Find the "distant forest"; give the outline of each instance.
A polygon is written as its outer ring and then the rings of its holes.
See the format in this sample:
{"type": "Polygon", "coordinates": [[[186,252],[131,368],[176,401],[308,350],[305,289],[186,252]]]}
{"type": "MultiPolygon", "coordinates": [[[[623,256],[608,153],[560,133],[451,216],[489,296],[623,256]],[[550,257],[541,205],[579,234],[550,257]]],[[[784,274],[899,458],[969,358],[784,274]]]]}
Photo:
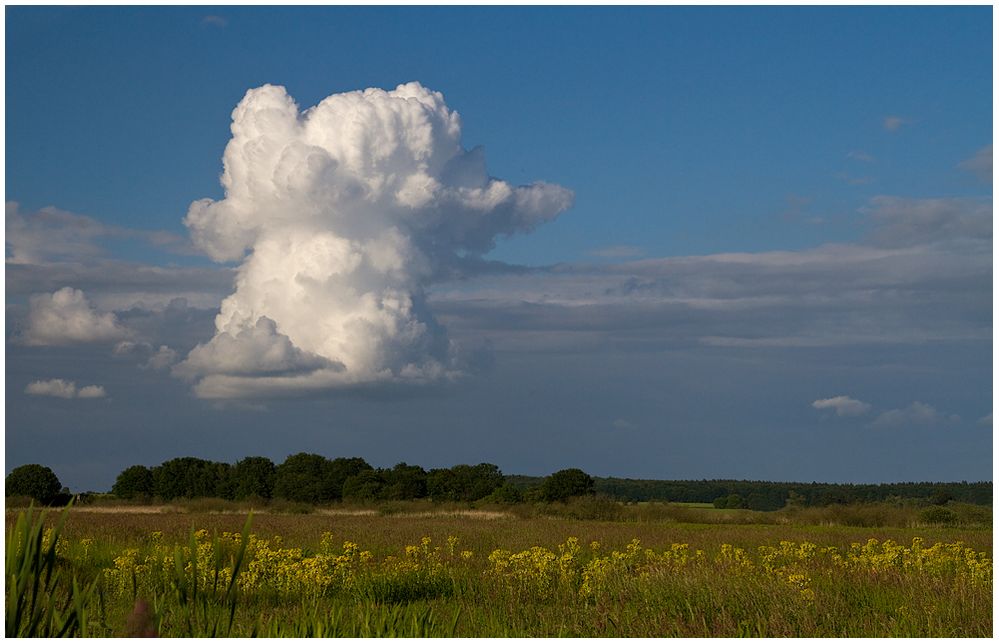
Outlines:
{"type": "MultiPolygon", "coordinates": [[[[546,477],[504,475],[498,466],[487,463],[428,469],[402,462],[391,468],[375,468],[359,457],[330,459],[318,454],[298,453],[277,464],[265,457],[247,457],[233,464],[186,457],[172,459],[153,467],[133,465],[120,472],[110,493],[121,499],[166,501],[210,497],[233,500],[274,499],[313,504],[341,501],[368,501],[426,499],[435,501],[499,503],[558,502],[575,496],[598,495],[626,502],[664,502],[711,503],[720,508],[743,508],[755,510],[776,510],[789,505],[814,506],[921,499],[937,505],[952,501],[985,505],[992,505],[992,482],[847,484],[722,480],[649,480],[591,476],[576,468],[562,470],[546,477]]],[[[68,492],[49,468],[34,464],[15,468],[6,479],[6,496],[31,496],[45,503],[67,497],[68,492]]]]}
{"type": "MultiPolygon", "coordinates": [[[[739,498],[739,505],[724,507],[741,507],[757,510],[777,510],[788,504],[811,506],[890,501],[896,499],[926,499],[938,504],[953,501],[992,506],[993,492],[992,482],[912,482],[873,484],[850,484],[782,482],[735,480],[660,480],[595,477],[594,491],[625,502],[664,501],[694,503],[714,503],[717,507],[721,498],[728,500],[734,495],[739,498]]],[[[528,489],[539,484],[544,478],[512,475],[505,478],[518,489],[528,489]]]]}

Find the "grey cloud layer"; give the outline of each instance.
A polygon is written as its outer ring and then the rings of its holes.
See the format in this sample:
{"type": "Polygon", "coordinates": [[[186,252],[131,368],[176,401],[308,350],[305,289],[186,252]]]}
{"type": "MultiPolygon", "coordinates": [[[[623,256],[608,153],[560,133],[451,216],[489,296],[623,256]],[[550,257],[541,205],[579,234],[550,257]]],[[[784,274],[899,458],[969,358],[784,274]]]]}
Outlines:
{"type": "Polygon", "coordinates": [[[151,245],[165,248],[175,253],[190,251],[190,246],[182,237],[163,231],[138,230],[105,224],[93,218],[52,207],[46,207],[31,213],[22,213],[17,202],[7,201],[5,205],[5,243],[8,263],[19,264],[34,264],[63,260],[70,258],[96,257],[105,254],[103,242],[112,239],[136,239],[151,245]]]}
{"type": "Polygon", "coordinates": [[[696,344],[737,347],[794,347],[962,341],[983,342],[991,339],[991,210],[978,202],[963,200],[897,200],[885,198],[874,201],[868,209],[876,229],[864,244],[836,244],[798,251],[739,253],[646,260],[610,265],[561,265],[524,274],[494,275],[441,286],[433,292],[431,303],[455,332],[492,336],[498,348],[588,347],[610,342],[662,347],[696,344]]]}

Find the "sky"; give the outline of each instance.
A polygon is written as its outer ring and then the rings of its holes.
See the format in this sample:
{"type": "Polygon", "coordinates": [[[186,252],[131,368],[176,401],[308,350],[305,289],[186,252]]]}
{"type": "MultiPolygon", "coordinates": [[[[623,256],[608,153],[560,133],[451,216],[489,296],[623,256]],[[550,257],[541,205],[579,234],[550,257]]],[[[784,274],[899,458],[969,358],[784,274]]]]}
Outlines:
{"type": "Polygon", "coordinates": [[[505,473],[539,475],[574,466],[601,477],[852,482],[992,480],[992,37],[990,7],[440,8],[6,7],[5,468],[42,462],[74,491],[108,490],[122,468],[188,456],[231,462],[255,454],[280,462],[297,451],[364,458],[376,466],[495,462],[505,473]]]}

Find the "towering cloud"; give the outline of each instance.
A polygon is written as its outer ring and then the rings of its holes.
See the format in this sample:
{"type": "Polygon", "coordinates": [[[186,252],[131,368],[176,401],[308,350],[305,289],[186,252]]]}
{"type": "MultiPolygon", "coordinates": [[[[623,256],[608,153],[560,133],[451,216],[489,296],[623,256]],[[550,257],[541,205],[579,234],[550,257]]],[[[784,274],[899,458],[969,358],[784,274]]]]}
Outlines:
{"type": "Polygon", "coordinates": [[[234,293],[223,301],[212,340],[195,348],[174,372],[195,382],[195,392],[202,397],[239,397],[285,393],[381,381],[424,381],[458,374],[454,347],[426,305],[425,288],[461,260],[490,251],[497,236],[530,231],[572,205],[570,190],[542,182],[516,187],[487,175],[483,149],[463,150],[459,115],[447,107],[441,94],[411,82],[388,92],[375,89],[333,95],[302,112],[282,87],[268,86],[250,90],[233,112],[232,137],[224,153],[223,201],[201,200],[192,204],[185,221],[196,245],[217,261],[240,261],[234,293]]]}

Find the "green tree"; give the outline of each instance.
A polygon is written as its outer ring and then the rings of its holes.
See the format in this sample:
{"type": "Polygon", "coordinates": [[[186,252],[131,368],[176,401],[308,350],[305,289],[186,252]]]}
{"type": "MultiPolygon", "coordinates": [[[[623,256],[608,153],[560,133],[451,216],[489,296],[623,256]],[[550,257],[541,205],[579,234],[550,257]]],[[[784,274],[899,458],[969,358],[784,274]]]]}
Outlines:
{"type": "Polygon", "coordinates": [[[448,469],[434,469],[429,472],[427,478],[427,490],[432,499],[436,501],[474,501],[485,497],[504,484],[505,479],[499,468],[495,465],[487,463],[481,463],[474,466],[464,464],[456,465],[448,469]]]}
{"type": "Polygon", "coordinates": [[[544,500],[550,502],[559,501],[563,502],[572,497],[592,494],[594,490],[594,479],[583,471],[577,468],[569,468],[554,473],[545,479],[541,487],[541,495],[544,500]]]}
{"type": "Polygon", "coordinates": [[[361,471],[355,475],[349,477],[345,482],[343,486],[343,498],[353,500],[372,500],[383,498],[383,492],[385,488],[385,479],[382,472],[371,469],[361,471]]]}
{"type": "Polygon", "coordinates": [[[133,465],[122,471],[118,476],[112,488],[112,494],[122,499],[150,498],[154,491],[153,474],[150,468],[140,465],[133,465]]]}
{"type": "Polygon", "coordinates": [[[155,495],[167,501],[177,498],[188,498],[211,497],[232,498],[230,467],[227,463],[219,463],[191,457],[181,457],[166,461],[153,469],[153,488],[155,495]]]}
{"type": "Polygon", "coordinates": [[[62,486],[58,478],[50,468],[37,464],[26,464],[13,469],[7,476],[5,480],[5,496],[28,496],[43,504],[48,504],[56,500],[60,494],[62,486]]]}
{"type": "Polygon", "coordinates": [[[257,457],[247,457],[237,462],[232,468],[231,476],[234,499],[243,499],[254,496],[264,499],[271,499],[275,483],[276,467],[269,458],[256,456],[257,457]]]}
{"type": "Polygon", "coordinates": [[[339,457],[322,466],[324,483],[324,488],[333,500],[338,500],[344,497],[343,488],[347,479],[364,471],[373,470],[372,466],[362,458],[356,457],[349,458],[339,457]]]}
{"type": "Polygon", "coordinates": [[[428,472],[427,481],[427,486],[428,494],[433,501],[448,501],[457,500],[457,487],[455,473],[449,468],[433,468],[428,472]]]}
{"type": "Polygon", "coordinates": [[[382,495],[387,499],[398,500],[422,498],[427,496],[427,483],[428,473],[421,467],[403,462],[396,465],[390,470],[384,471],[385,487],[382,495]]]}
{"type": "Polygon", "coordinates": [[[273,492],[275,497],[306,503],[323,503],[338,498],[338,494],[333,488],[331,480],[327,480],[330,461],[321,455],[310,453],[299,453],[290,456],[276,468],[273,492]]]}

